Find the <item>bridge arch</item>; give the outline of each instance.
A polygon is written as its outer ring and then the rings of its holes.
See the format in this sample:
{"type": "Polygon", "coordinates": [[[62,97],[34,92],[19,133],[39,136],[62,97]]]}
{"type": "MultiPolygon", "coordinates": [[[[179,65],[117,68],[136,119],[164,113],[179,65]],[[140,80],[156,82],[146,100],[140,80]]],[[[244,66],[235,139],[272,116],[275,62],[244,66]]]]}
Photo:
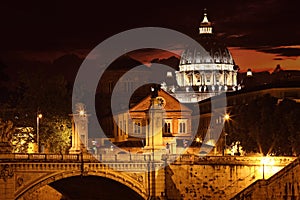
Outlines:
{"type": "Polygon", "coordinates": [[[36,180],[21,191],[20,191],[16,194],[15,195],[15,199],[19,199],[22,200],[24,196],[30,194],[39,189],[45,186],[60,180],[69,178],[74,177],[82,176],[83,177],[99,177],[114,181],[124,186],[125,186],[137,194],[142,198],[140,199],[147,199],[147,191],[144,184],[142,183],[146,180],[141,180],[139,177],[136,179],[126,174],[123,174],[119,172],[111,171],[105,171],[107,172],[100,171],[96,171],[86,172],[82,173],[81,171],[62,171],[64,172],[59,172],[50,174],[47,176],[41,179],[36,180]]]}

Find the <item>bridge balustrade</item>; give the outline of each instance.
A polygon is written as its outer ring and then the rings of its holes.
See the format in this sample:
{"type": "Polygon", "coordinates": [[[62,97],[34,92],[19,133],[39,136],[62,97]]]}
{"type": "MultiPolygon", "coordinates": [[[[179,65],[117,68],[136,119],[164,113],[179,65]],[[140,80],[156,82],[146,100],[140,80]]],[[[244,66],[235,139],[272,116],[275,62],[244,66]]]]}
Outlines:
{"type": "MultiPolygon", "coordinates": [[[[164,160],[170,163],[172,162],[177,163],[182,163],[205,164],[232,164],[239,165],[237,164],[248,165],[246,164],[255,165],[262,165],[262,157],[258,156],[199,156],[192,154],[155,154],[153,160],[153,155],[149,154],[129,154],[131,153],[123,154],[100,154],[96,155],[90,154],[25,154],[15,153],[13,154],[0,154],[0,161],[9,161],[40,162],[89,162],[93,163],[102,162],[142,162],[156,161],[160,162],[164,160]]],[[[270,161],[274,164],[279,165],[285,165],[289,163],[295,159],[294,157],[269,157],[270,161]]],[[[265,164],[268,165],[268,163],[265,164]]]]}

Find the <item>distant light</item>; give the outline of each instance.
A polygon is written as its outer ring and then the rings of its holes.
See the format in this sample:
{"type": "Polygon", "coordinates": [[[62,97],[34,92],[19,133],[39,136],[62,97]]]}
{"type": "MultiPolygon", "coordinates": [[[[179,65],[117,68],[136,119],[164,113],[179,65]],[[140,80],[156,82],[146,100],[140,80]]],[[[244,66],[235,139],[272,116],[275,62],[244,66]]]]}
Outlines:
{"type": "Polygon", "coordinates": [[[217,143],[212,139],[211,139],[207,141],[206,144],[212,146],[213,146],[217,143]]]}
{"type": "Polygon", "coordinates": [[[42,118],[42,114],[38,114],[38,118],[41,119],[42,118]]]}
{"type": "Polygon", "coordinates": [[[229,114],[225,114],[224,117],[225,122],[226,121],[230,119],[230,115],[229,114]]]}
{"type": "Polygon", "coordinates": [[[272,157],[266,156],[265,156],[261,158],[261,164],[266,165],[270,165],[271,166],[275,165],[275,161],[272,157]]]}
{"type": "Polygon", "coordinates": [[[84,110],[80,110],[79,113],[80,116],[83,116],[85,114],[84,110]]]}
{"type": "Polygon", "coordinates": [[[253,76],[251,69],[248,69],[246,75],[247,76],[253,76]]]}
{"type": "Polygon", "coordinates": [[[196,139],[196,142],[200,142],[200,138],[198,136],[196,139]]]}

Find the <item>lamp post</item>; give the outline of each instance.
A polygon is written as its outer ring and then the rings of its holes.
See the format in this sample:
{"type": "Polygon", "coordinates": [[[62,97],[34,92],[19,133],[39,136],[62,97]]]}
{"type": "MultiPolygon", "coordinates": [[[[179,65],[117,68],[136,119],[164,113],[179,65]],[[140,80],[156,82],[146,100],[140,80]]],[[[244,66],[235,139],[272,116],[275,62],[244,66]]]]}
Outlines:
{"type": "Polygon", "coordinates": [[[225,146],[224,144],[226,150],[227,147],[226,136],[228,135],[225,131],[224,133],[224,140],[225,146]]]}
{"type": "Polygon", "coordinates": [[[40,152],[39,137],[39,122],[42,117],[42,114],[40,113],[38,114],[37,115],[37,144],[38,154],[40,152]]]}
{"type": "Polygon", "coordinates": [[[265,165],[263,162],[263,181],[265,178],[264,169],[265,165]]]}
{"type": "MultiPolygon", "coordinates": [[[[226,136],[228,135],[226,131],[225,133],[226,130],[224,132],[224,143],[223,154],[224,157],[225,153],[225,152],[227,148],[226,136]]],[[[225,125],[224,128],[226,129],[226,124],[228,121],[229,119],[230,121],[230,115],[229,114],[225,114],[224,117],[224,121],[225,125]]]]}
{"type": "Polygon", "coordinates": [[[198,136],[196,139],[197,148],[199,146],[200,148],[200,138],[198,136]]]}
{"type": "Polygon", "coordinates": [[[85,114],[85,111],[83,109],[79,111],[80,118],[81,116],[82,118],[85,114]]]}
{"type": "Polygon", "coordinates": [[[265,166],[268,162],[268,158],[264,156],[261,158],[262,170],[262,177],[264,181],[265,179],[265,166]]]}
{"type": "Polygon", "coordinates": [[[230,115],[229,114],[225,114],[224,116],[224,120],[227,121],[230,119],[230,115]]]}

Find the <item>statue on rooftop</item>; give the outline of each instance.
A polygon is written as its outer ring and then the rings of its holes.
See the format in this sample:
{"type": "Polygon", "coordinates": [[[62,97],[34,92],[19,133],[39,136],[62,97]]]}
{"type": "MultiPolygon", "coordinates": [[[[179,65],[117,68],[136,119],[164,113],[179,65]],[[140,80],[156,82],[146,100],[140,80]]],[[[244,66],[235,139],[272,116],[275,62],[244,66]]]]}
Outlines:
{"type": "Polygon", "coordinates": [[[157,84],[151,87],[151,98],[155,98],[158,97],[158,92],[161,88],[160,89],[160,85],[157,85],[157,84]]]}
{"type": "Polygon", "coordinates": [[[9,120],[7,121],[3,121],[5,120],[0,119],[0,148],[1,148],[0,152],[11,152],[12,146],[11,142],[15,128],[13,125],[13,122],[9,120]]]}
{"type": "Polygon", "coordinates": [[[9,120],[6,122],[0,119],[0,132],[1,136],[0,138],[0,142],[11,142],[12,136],[14,131],[13,122],[9,120]]]}

